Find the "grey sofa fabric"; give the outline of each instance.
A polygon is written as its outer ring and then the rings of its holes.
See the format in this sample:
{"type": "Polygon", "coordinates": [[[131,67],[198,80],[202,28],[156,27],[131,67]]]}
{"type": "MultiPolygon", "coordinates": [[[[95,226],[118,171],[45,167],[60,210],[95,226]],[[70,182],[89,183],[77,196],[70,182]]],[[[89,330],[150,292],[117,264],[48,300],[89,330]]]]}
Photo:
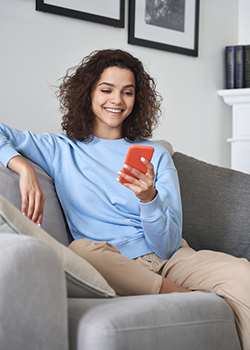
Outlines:
{"type": "Polygon", "coordinates": [[[250,258],[250,175],[205,163],[189,156],[176,152],[173,156],[174,163],[178,171],[180,182],[183,211],[183,236],[192,248],[196,250],[206,249],[224,252],[239,257],[250,258]]]}
{"type": "MultiPolygon", "coordinates": [[[[53,181],[42,168],[33,162],[26,158],[25,158],[34,168],[38,177],[41,187],[45,196],[44,216],[43,221],[42,228],[46,231],[57,240],[64,245],[68,245],[72,240],[72,238],[69,232],[68,227],[65,221],[63,212],[61,208],[60,203],[56,194],[53,181]]],[[[0,163],[0,179],[3,181],[0,181],[0,194],[4,197],[17,208],[20,210],[21,208],[21,197],[19,187],[19,175],[13,171],[9,169],[4,167],[2,163],[0,163]]]]}
{"type": "Polygon", "coordinates": [[[125,297],[116,298],[111,301],[93,299],[86,303],[79,299],[69,299],[69,310],[70,350],[135,350],[183,350],[187,349],[198,350],[212,350],[216,349],[237,350],[241,349],[236,330],[234,318],[231,310],[227,303],[214,294],[209,294],[198,292],[178,294],[125,297]]]}
{"type": "Polygon", "coordinates": [[[171,144],[172,143],[170,143],[167,141],[163,139],[161,140],[152,140],[157,143],[166,149],[168,149],[166,150],[170,153],[171,157],[174,153],[174,150],[171,144]]]}
{"type": "Polygon", "coordinates": [[[48,350],[68,350],[67,327],[67,309],[66,288],[64,274],[60,261],[54,252],[47,245],[35,238],[20,236],[19,237],[11,234],[1,234],[0,255],[0,350],[48,350]]]}

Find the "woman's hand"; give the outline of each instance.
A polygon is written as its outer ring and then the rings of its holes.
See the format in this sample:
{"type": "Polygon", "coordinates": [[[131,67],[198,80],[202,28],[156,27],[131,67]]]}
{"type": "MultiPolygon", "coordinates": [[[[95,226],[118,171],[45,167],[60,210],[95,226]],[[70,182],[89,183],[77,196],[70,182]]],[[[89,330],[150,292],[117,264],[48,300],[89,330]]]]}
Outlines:
{"type": "Polygon", "coordinates": [[[130,183],[121,183],[126,187],[132,190],[135,194],[141,201],[143,203],[147,203],[153,200],[157,193],[156,189],[154,187],[154,180],[155,176],[153,164],[142,156],[141,160],[143,164],[147,166],[147,172],[144,174],[138,170],[128,165],[124,164],[124,168],[134,175],[135,177],[129,175],[121,171],[118,171],[118,174],[130,183]]]}
{"type": "Polygon", "coordinates": [[[16,156],[9,161],[8,167],[20,175],[19,185],[22,199],[21,212],[27,216],[28,218],[39,226],[41,226],[42,222],[44,206],[45,197],[43,193],[37,177],[36,173],[34,169],[25,159],[20,156],[16,156]]]}

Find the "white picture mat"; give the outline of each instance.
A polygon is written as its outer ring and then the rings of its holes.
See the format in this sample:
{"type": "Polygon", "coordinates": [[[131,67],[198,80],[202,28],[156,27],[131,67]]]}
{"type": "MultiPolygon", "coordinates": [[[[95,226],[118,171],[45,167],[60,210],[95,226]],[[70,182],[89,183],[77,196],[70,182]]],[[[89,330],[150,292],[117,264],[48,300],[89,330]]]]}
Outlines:
{"type": "Polygon", "coordinates": [[[90,14],[97,15],[114,19],[120,19],[120,1],[118,0],[44,0],[44,4],[56,6],[72,10],[89,13],[90,14]]]}
{"type": "Polygon", "coordinates": [[[185,24],[184,33],[177,31],[148,24],[146,24],[145,19],[145,8],[146,4],[145,1],[137,0],[135,10],[135,30],[134,37],[136,38],[160,43],[190,49],[194,49],[195,41],[194,43],[195,23],[195,7],[196,5],[195,0],[186,0],[185,7],[185,24]]]}

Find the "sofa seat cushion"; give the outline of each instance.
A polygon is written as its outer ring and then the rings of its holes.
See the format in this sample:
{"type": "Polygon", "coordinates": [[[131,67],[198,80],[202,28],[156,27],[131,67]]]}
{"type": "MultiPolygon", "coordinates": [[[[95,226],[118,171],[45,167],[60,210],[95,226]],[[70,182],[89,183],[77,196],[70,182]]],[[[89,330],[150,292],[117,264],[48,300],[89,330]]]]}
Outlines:
{"type": "Polygon", "coordinates": [[[0,195],[0,233],[6,233],[21,234],[37,238],[44,242],[53,249],[60,259],[62,263],[66,276],[68,296],[71,297],[86,297],[84,298],[93,297],[114,297],[115,293],[105,280],[94,267],[89,264],[89,263],[49,235],[49,234],[28,219],[15,207],[3,197],[0,195]]]}
{"type": "Polygon", "coordinates": [[[236,171],[212,165],[177,152],[173,154],[173,159],[178,172],[180,183],[183,212],[183,236],[192,248],[196,250],[205,249],[219,251],[250,260],[250,175],[236,171]]]}
{"type": "Polygon", "coordinates": [[[124,349],[129,350],[165,350],[169,349],[180,350],[209,350],[213,349],[228,350],[241,350],[232,310],[226,302],[216,295],[211,293],[194,292],[192,293],[175,293],[163,295],[136,296],[97,300],[90,299],[86,300],[74,299],[68,299],[69,319],[69,336],[71,349],[83,350],[87,349],[110,350],[124,349]]]}

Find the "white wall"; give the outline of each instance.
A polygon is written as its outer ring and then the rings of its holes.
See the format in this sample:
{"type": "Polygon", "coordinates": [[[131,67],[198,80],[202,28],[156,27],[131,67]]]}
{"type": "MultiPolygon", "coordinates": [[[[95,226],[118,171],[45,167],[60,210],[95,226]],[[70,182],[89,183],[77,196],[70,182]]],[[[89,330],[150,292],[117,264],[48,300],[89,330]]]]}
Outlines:
{"type": "Polygon", "coordinates": [[[249,19],[250,13],[250,1],[248,0],[239,0],[239,34],[238,43],[242,45],[250,45],[250,23],[249,19]]]}
{"type": "Polygon", "coordinates": [[[164,98],[164,118],[154,137],[170,140],[176,150],[217,165],[230,167],[230,146],[225,139],[231,136],[231,110],[217,94],[217,90],[224,88],[224,49],[226,45],[238,44],[238,0],[200,0],[199,58],[195,58],[173,53],[134,46],[127,44],[127,23],[128,13],[126,0],[126,29],[119,29],[85,21],[77,20],[35,11],[35,0],[0,0],[0,89],[1,93],[0,114],[0,121],[22,130],[29,129],[36,133],[47,131],[56,133],[60,131],[60,114],[58,110],[58,103],[49,86],[56,83],[57,79],[63,76],[67,68],[79,63],[82,58],[93,50],[107,48],[118,48],[125,49],[143,60],[149,73],[158,80],[158,89],[164,98]]]}

